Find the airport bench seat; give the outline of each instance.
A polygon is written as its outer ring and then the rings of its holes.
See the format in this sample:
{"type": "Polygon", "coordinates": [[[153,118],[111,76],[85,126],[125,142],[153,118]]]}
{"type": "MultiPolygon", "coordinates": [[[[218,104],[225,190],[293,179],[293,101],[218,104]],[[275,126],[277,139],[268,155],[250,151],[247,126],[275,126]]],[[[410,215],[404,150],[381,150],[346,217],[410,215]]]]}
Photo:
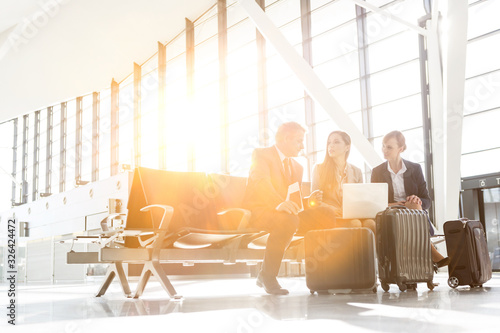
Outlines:
{"type": "MultiPolygon", "coordinates": [[[[67,263],[109,263],[108,270],[96,296],[104,295],[112,281],[117,276],[125,296],[137,298],[141,296],[149,280],[150,276],[154,275],[171,298],[180,298],[161,266],[161,263],[224,263],[229,264],[241,262],[253,264],[263,260],[268,233],[264,231],[249,228],[250,211],[237,208],[241,203],[246,184],[246,178],[223,175],[207,175],[203,173],[186,173],[163,171],[144,168],[135,169],[127,207],[128,211],[125,227],[120,230],[108,230],[106,218],[101,224],[103,231],[101,235],[79,237],[76,241],[87,241],[99,244],[102,248],[97,252],[68,252],[67,263]],[[139,263],[144,265],[136,290],[132,295],[122,263],[139,263]]],[[[302,237],[297,235],[285,255],[285,260],[302,261],[300,245],[302,237]]]]}

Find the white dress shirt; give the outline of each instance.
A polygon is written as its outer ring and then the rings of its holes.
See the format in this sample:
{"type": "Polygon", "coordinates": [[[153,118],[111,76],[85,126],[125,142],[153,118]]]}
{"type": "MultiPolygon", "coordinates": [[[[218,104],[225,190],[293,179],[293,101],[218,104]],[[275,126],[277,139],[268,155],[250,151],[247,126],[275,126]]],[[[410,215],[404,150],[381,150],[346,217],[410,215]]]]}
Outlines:
{"type": "Polygon", "coordinates": [[[396,173],[391,169],[390,164],[391,163],[387,163],[387,167],[389,172],[391,176],[394,193],[394,198],[395,202],[404,201],[406,201],[407,196],[405,191],[403,174],[407,170],[406,166],[402,160],[402,168],[396,173]]]}

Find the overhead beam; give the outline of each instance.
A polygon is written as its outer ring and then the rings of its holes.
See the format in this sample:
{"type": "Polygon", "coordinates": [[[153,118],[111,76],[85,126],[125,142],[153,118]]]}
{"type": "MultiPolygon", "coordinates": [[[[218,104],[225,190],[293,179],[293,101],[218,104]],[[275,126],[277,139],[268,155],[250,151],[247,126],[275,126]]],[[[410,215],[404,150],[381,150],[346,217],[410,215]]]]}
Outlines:
{"type": "Polygon", "coordinates": [[[238,0],[239,4],[243,7],[248,15],[261,33],[266,39],[276,50],[281,57],[288,65],[301,82],[304,88],[311,97],[323,108],[336,124],[350,134],[353,145],[357,148],[370,166],[374,167],[383,161],[369,142],[359,130],[354,123],[318,77],[312,68],[303,57],[300,56],[279,30],[267,16],[254,0],[238,0]]]}

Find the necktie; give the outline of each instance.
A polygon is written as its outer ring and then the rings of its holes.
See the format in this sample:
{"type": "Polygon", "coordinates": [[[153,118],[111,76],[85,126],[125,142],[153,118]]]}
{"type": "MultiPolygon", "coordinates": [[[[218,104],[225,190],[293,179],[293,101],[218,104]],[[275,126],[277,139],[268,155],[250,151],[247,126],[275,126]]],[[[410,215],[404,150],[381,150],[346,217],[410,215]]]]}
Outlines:
{"type": "Polygon", "coordinates": [[[291,184],[292,180],[291,163],[290,158],[285,158],[283,162],[284,164],[284,166],[285,174],[289,183],[291,184]]]}

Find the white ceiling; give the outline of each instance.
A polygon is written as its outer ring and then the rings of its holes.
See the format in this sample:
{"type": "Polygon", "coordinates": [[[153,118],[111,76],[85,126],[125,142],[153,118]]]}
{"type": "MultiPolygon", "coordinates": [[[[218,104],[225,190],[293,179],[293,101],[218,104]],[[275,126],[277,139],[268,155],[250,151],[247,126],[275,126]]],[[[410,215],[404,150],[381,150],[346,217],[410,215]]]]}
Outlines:
{"type": "Polygon", "coordinates": [[[119,81],[132,72],[134,62],[141,64],[157,51],[157,40],[164,43],[170,40],[185,28],[185,18],[195,20],[214,4],[216,0],[42,0],[0,0],[0,122],[81,95],[109,87],[112,78],[119,81]]]}

